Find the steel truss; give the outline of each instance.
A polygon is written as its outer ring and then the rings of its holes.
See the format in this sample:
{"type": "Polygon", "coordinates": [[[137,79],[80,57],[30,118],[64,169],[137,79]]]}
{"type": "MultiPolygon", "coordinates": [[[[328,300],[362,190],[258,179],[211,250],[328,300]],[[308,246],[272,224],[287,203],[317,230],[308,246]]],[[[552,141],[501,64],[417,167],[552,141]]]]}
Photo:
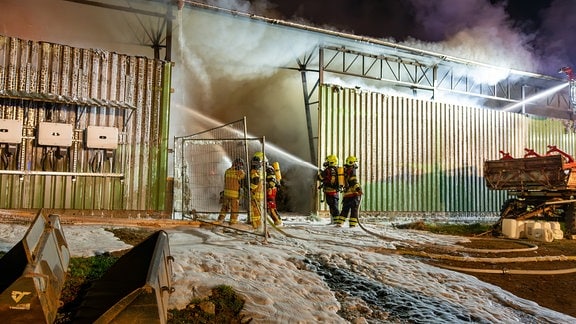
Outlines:
{"type": "MultiPolygon", "coordinates": [[[[361,78],[383,83],[383,86],[408,88],[414,91],[424,91],[430,93],[429,98],[435,100],[440,92],[455,95],[462,95],[482,99],[485,107],[495,109],[503,108],[509,105],[519,103],[543,91],[561,84],[562,80],[541,75],[519,72],[462,60],[460,62],[440,57],[422,55],[416,58],[413,54],[400,55],[397,49],[389,49],[395,54],[376,54],[334,46],[320,47],[320,74],[330,73],[361,78]],[[478,81],[478,74],[496,74],[506,73],[507,77],[493,84],[478,81]]],[[[549,109],[569,112],[569,95],[567,91],[560,91],[543,97],[533,104],[549,109]]]]}

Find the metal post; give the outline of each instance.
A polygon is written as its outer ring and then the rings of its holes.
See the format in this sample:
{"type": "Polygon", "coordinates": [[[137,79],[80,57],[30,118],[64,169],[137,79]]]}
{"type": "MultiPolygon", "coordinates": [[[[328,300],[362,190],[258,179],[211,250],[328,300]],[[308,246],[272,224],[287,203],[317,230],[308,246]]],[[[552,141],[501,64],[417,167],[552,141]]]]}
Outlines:
{"type": "Polygon", "coordinates": [[[306,75],[306,64],[299,64],[299,70],[301,74],[302,84],[304,97],[304,101],[306,116],[308,134],[309,142],[309,146],[311,162],[315,165],[317,163],[316,158],[316,153],[314,147],[314,143],[310,111],[310,94],[308,91],[308,87],[306,75]]]}

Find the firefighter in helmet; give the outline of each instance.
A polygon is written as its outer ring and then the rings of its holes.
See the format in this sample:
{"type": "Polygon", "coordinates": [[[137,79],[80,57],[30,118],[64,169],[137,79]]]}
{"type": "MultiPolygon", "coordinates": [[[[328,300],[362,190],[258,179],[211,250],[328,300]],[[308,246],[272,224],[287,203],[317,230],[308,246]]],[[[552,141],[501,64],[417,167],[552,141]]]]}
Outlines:
{"type": "Polygon", "coordinates": [[[278,226],[282,225],[282,221],[280,216],[277,210],[276,198],[280,185],[280,181],[277,176],[277,170],[271,165],[266,166],[266,202],[267,212],[273,220],[274,224],[278,226]]]}
{"type": "Polygon", "coordinates": [[[354,227],[358,225],[358,213],[362,195],[363,193],[357,177],[358,161],[355,156],[348,156],[345,161],[344,168],[344,175],[343,192],[344,190],[342,205],[342,209],[339,216],[338,215],[335,222],[338,227],[341,227],[349,216],[349,226],[354,227]]]}
{"type": "Polygon", "coordinates": [[[338,158],[334,155],[328,155],[325,160],[323,164],[324,169],[323,169],[318,173],[317,178],[320,183],[319,189],[322,189],[324,195],[324,199],[329,208],[330,213],[331,217],[331,223],[335,223],[335,219],[339,214],[339,210],[338,206],[339,202],[339,192],[341,184],[339,184],[338,177],[338,158]]]}
{"type": "Polygon", "coordinates": [[[240,196],[240,191],[246,176],[244,160],[240,158],[236,158],[233,162],[231,167],[226,170],[224,174],[224,190],[221,199],[222,205],[218,219],[221,224],[224,220],[227,213],[230,212],[230,225],[236,224],[238,221],[238,216],[240,196]]]}
{"type": "Polygon", "coordinates": [[[256,152],[253,157],[251,162],[250,179],[251,207],[250,220],[254,229],[258,229],[262,223],[262,213],[261,206],[264,199],[264,171],[267,166],[267,160],[263,152],[256,152]]]}

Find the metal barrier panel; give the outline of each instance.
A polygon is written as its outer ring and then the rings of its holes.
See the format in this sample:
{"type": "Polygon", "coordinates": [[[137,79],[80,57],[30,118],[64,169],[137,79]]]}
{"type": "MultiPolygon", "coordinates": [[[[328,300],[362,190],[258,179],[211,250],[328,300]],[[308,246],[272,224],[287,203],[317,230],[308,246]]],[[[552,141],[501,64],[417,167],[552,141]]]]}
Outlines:
{"type": "MultiPolygon", "coordinates": [[[[214,214],[220,212],[220,199],[221,193],[224,189],[224,174],[227,169],[232,166],[232,162],[237,158],[243,158],[245,167],[244,171],[248,179],[249,167],[249,163],[246,158],[247,154],[248,140],[228,140],[224,139],[218,140],[187,139],[184,143],[184,149],[185,155],[189,157],[184,164],[185,171],[183,176],[184,184],[183,193],[185,209],[189,215],[192,210],[198,213],[214,214]]],[[[241,202],[241,210],[246,212],[247,208],[246,204],[241,202]]],[[[247,198],[248,193],[244,188],[241,192],[242,196],[247,198]]],[[[257,139],[255,143],[260,143],[257,139]]],[[[246,199],[241,199],[242,202],[246,199]]]]}
{"type": "MultiPolygon", "coordinates": [[[[215,139],[211,140],[197,139],[185,139],[184,144],[184,153],[190,158],[185,161],[183,171],[183,194],[184,210],[183,217],[197,219],[201,216],[204,220],[215,220],[220,213],[222,207],[225,177],[225,171],[232,166],[234,160],[240,158],[244,161],[244,168],[245,178],[242,182],[240,189],[239,210],[239,216],[238,220],[248,222],[257,204],[265,223],[265,199],[256,199],[250,189],[251,181],[251,159],[255,152],[265,152],[262,139],[244,139],[240,140],[230,139],[215,139]]],[[[261,181],[260,194],[254,194],[265,198],[265,165],[258,170],[261,181]]],[[[228,211],[225,218],[229,218],[228,211]]]]}
{"type": "Polygon", "coordinates": [[[265,152],[265,138],[246,138],[245,119],[231,123],[193,135],[175,139],[175,173],[174,184],[175,190],[174,211],[174,217],[178,219],[185,218],[190,218],[202,221],[215,221],[222,212],[226,220],[230,216],[230,210],[224,210],[225,172],[240,160],[243,167],[245,178],[237,183],[238,187],[234,189],[239,191],[238,221],[249,223],[258,235],[265,233],[267,224],[266,210],[266,170],[267,160],[265,152]],[[253,171],[260,176],[260,184],[251,189],[252,160],[257,152],[263,153],[264,162],[258,171],[253,171]],[[263,232],[260,233],[260,225],[264,225],[263,232]]]}
{"type": "Polygon", "coordinates": [[[242,119],[209,130],[175,139],[174,204],[174,218],[189,217],[192,210],[201,211],[213,211],[218,210],[219,198],[220,193],[223,189],[223,173],[230,165],[234,158],[240,157],[248,164],[248,153],[246,143],[246,120],[242,119]]]}

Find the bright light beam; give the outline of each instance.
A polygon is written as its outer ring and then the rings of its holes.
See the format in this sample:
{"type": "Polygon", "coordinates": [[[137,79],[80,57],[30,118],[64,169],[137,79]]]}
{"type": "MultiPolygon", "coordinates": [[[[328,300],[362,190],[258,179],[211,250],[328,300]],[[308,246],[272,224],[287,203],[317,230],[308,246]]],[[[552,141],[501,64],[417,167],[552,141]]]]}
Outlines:
{"type": "Polygon", "coordinates": [[[510,111],[529,102],[536,100],[543,97],[547,96],[560,90],[569,85],[569,83],[564,83],[549,89],[545,91],[541,92],[522,101],[503,108],[503,111],[510,111]]]}

